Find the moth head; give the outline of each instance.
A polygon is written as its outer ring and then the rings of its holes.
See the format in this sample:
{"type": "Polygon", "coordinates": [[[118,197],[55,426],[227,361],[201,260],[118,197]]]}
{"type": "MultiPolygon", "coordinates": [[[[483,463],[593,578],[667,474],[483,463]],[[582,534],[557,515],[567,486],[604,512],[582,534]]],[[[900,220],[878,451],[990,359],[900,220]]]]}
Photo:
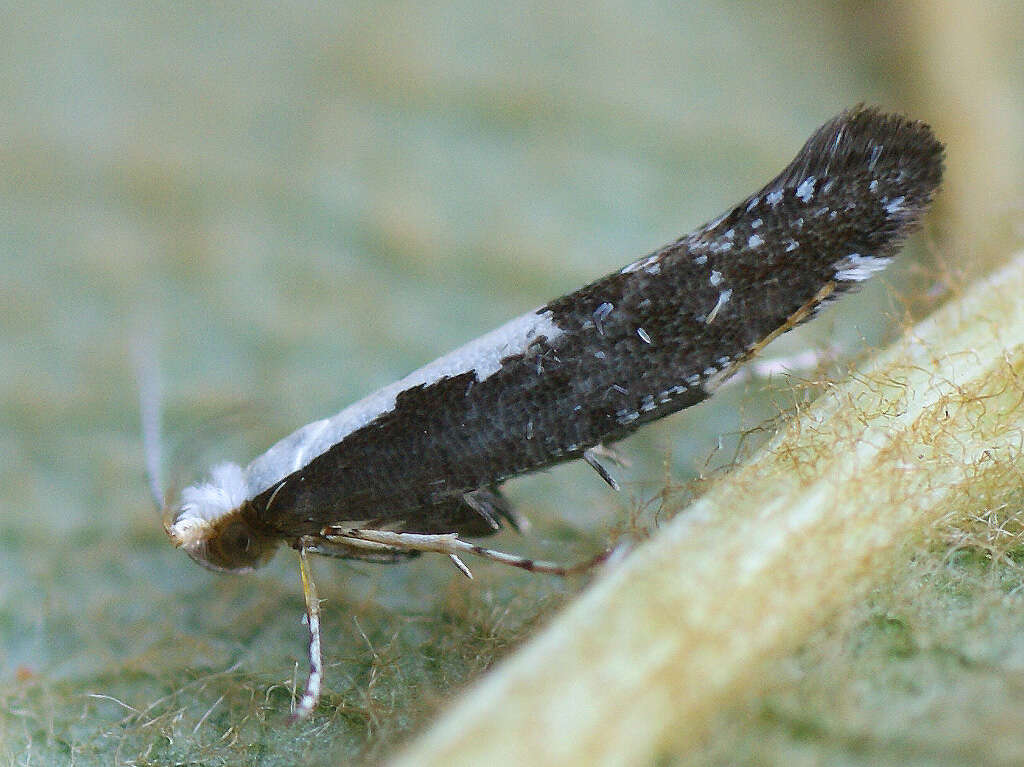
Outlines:
{"type": "Polygon", "coordinates": [[[224,464],[214,468],[209,482],[189,487],[182,492],[180,504],[171,510],[165,521],[165,529],[175,546],[183,549],[196,562],[214,571],[242,573],[251,571],[266,563],[275,553],[279,540],[254,526],[246,513],[248,506],[247,491],[243,469],[234,464],[224,464]]]}

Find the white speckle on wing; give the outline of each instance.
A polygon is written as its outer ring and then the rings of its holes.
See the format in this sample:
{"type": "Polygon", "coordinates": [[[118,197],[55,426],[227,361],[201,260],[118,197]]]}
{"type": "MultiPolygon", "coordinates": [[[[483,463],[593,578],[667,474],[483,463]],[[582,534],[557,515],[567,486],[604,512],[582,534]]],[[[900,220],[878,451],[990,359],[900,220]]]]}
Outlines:
{"type": "Polygon", "coordinates": [[[868,164],[869,169],[873,171],[883,150],[883,146],[879,145],[874,145],[874,142],[871,142],[872,146],[871,153],[868,164]]]}
{"type": "Polygon", "coordinates": [[[712,310],[707,316],[705,320],[705,324],[711,324],[717,316],[720,311],[729,301],[733,292],[732,288],[724,290],[720,293],[716,304],[712,310]]]}
{"type": "Polygon", "coordinates": [[[815,176],[810,176],[797,187],[795,194],[797,198],[801,199],[806,205],[813,197],[816,180],[815,176]]]}
{"type": "Polygon", "coordinates": [[[733,246],[733,242],[735,234],[735,230],[731,228],[725,232],[711,244],[711,250],[715,253],[721,253],[729,251],[733,246]]]}
{"type": "Polygon", "coordinates": [[[600,335],[604,335],[603,321],[611,314],[614,309],[614,305],[609,302],[602,302],[593,313],[594,322],[600,335]]]}
{"type": "Polygon", "coordinates": [[[722,283],[723,279],[722,273],[716,270],[712,270],[711,275],[710,273],[709,281],[712,286],[716,287],[722,283]]]}
{"type": "Polygon", "coordinates": [[[659,262],[662,254],[658,252],[627,265],[620,270],[620,273],[625,274],[632,273],[644,269],[648,270],[659,262]]]}
{"type": "Polygon", "coordinates": [[[554,322],[551,312],[537,310],[521,316],[447,354],[392,384],[349,406],[331,418],[306,425],[278,442],[262,455],[253,460],[245,470],[247,497],[254,497],[300,467],[295,464],[299,455],[304,465],[353,432],[393,409],[398,395],[416,386],[433,384],[442,379],[470,372],[474,372],[476,381],[483,381],[501,369],[501,361],[508,357],[523,354],[531,344],[543,336],[550,342],[564,333],[554,322]]]}
{"type": "Polygon", "coordinates": [[[752,221],[750,225],[752,229],[757,229],[761,227],[764,223],[762,218],[757,218],[752,221]]]}
{"type": "Polygon", "coordinates": [[[643,399],[641,405],[641,410],[644,412],[648,412],[654,410],[656,407],[656,403],[655,399],[653,395],[646,395],[643,399]]]}
{"type": "Polygon", "coordinates": [[[783,191],[779,188],[768,193],[765,199],[772,208],[776,207],[783,199],[783,191]]]}
{"type": "Polygon", "coordinates": [[[760,201],[760,197],[753,197],[747,206],[746,209],[747,212],[750,212],[759,205],[760,201]]]}
{"type": "Polygon", "coordinates": [[[787,252],[791,252],[799,248],[799,243],[793,239],[789,239],[786,246],[785,251],[787,252]]]}
{"type": "Polygon", "coordinates": [[[706,263],[708,259],[706,255],[701,255],[694,258],[694,263],[698,265],[702,265],[706,263]]]}
{"type": "Polygon", "coordinates": [[[637,332],[638,336],[647,344],[652,344],[652,340],[648,333],[642,327],[638,327],[637,332]]]}
{"type": "Polygon", "coordinates": [[[627,424],[638,419],[641,414],[637,411],[633,411],[626,409],[616,412],[617,419],[620,424],[627,424]]]}
{"type": "Polygon", "coordinates": [[[755,249],[763,245],[764,241],[759,235],[755,234],[749,237],[747,244],[750,249],[755,249]]]}
{"type": "Polygon", "coordinates": [[[862,281],[867,279],[875,273],[883,269],[891,262],[891,258],[880,258],[862,255],[858,253],[851,253],[833,264],[833,267],[836,271],[836,279],[842,281],[862,281]]]}
{"type": "Polygon", "coordinates": [[[661,270],[661,266],[659,262],[656,262],[644,267],[644,269],[648,274],[655,275],[659,274],[661,270]]]}
{"type": "Polygon", "coordinates": [[[893,215],[902,210],[904,201],[905,200],[904,196],[899,196],[894,198],[885,205],[885,210],[889,215],[893,215]]]}
{"type": "Polygon", "coordinates": [[[869,185],[869,191],[876,194],[878,187],[878,179],[871,181],[869,185]]]}

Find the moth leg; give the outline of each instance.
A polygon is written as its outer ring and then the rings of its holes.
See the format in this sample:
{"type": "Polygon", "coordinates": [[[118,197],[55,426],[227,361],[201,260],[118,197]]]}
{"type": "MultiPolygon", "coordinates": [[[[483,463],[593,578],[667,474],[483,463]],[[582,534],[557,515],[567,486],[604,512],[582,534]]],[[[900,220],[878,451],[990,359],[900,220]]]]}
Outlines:
{"type": "Polygon", "coordinates": [[[334,558],[342,559],[357,560],[374,564],[394,564],[418,556],[419,552],[413,551],[397,551],[393,548],[369,543],[365,541],[335,542],[326,541],[318,537],[304,536],[301,541],[301,545],[307,553],[334,558]]]}
{"type": "Polygon", "coordinates": [[[510,554],[463,541],[455,533],[430,535],[328,526],[321,529],[321,535],[332,542],[342,542],[356,545],[357,541],[387,546],[397,550],[439,553],[456,557],[461,553],[466,553],[525,570],[563,576],[587,569],[606,558],[607,553],[603,553],[591,561],[569,567],[510,554]]]}
{"type": "Polygon", "coordinates": [[[306,547],[301,545],[298,549],[302,582],[306,608],[306,620],[309,633],[309,672],[303,693],[291,716],[292,722],[304,719],[310,715],[320,699],[323,671],[320,625],[319,599],[308,562],[306,547]]]}
{"type": "Polygon", "coordinates": [[[497,531],[501,529],[500,516],[505,513],[505,509],[501,507],[502,499],[497,494],[484,489],[463,494],[463,501],[486,521],[493,531],[497,531]]]}
{"type": "Polygon", "coordinates": [[[584,451],[583,458],[614,491],[620,491],[620,486],[603,465],[597,460],[595,447],[584,451]]]}
{"type": "Polygon", "coordinates": [[[501,528],[501,519],[505,519],[517,532],[525,532],[529,527],[529,522],[522,514],[518,513],[504,497],[496,486],[480,488],[464,494],[462,498],[465,504],[487,521],[494,532],[501,528]]]}
{"type": "Polygon", "coordinates": [[[469,567],[455,554],[449,554],[449,559],[456,568],[461,573],[471,580],[474,578],[469,567]]]}

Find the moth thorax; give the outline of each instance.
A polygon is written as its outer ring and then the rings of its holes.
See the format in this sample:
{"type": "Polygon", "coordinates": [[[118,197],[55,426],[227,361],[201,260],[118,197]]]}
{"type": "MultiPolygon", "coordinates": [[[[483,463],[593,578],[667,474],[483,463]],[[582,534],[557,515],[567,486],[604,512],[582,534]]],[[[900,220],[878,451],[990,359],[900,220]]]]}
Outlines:
{"type": "Polygon", "coordinates": [[[195,509],[187,504],[178,510],[173,520],[164,527],[175,546],[184,549],[193,560],[211,570],[240,573],[249,572],[271,560],[281,540],[262,530],[250,521],[248,513],[252,510],[247,502],[234,509],[211,519],[197,514],[195,509]]]}

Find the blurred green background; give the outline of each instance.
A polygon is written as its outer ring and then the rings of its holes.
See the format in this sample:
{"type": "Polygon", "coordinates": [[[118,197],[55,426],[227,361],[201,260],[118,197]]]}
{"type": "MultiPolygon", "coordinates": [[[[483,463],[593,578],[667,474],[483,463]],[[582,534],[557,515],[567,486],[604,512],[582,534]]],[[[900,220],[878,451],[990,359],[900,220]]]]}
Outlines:
{"type": "MultiPolygon", "coordinates": [[[[387,569],[318,561],[328,671],[324,704],[309,724],[286,727],[292,684],[305,670],[301,594],[294,555],[284,551],[265,572],[241,578],[207,573],[169,546],[147,493],[131,350],[140,338],[152,337],[162,374],[169,490],[192,481],[218,458],[246,461],[301,424],[328,414],[517,314],[625,264],[721,212],[781,170],[815,126],[861,100],[928,120],[949,143],[950,178],[930,226],[886,277],[772,348],[771,354],[837,347],[846,360],[893,337],[907,313],[920,313],[958,280],[996,262],[1020,236],[1024,12],[1018,4],[749,2],[694,3],[415,3],[7,3],[0,10],[0,760],[15,764],[318,764],[378,759],[580,586],[476,564],[473,584],[460,578],[438,557],[387,569]]],[[[567,562],[588,556],[617,534],[656,525],[659,495],[668,482],[682,485],[732,461],[742,430],[759,427],[805,395],[784,378],[734,384],[706,405],[652,426],[622,445],[633,466],[616,470],[626,492],[614,496],[588,468],[572,466],[510,483],[509,495],[535,524],[528,539],[505,532],[498,546],[567,562]]],[[[711,759],[738,760],[721,738],[711,759]]]]}

